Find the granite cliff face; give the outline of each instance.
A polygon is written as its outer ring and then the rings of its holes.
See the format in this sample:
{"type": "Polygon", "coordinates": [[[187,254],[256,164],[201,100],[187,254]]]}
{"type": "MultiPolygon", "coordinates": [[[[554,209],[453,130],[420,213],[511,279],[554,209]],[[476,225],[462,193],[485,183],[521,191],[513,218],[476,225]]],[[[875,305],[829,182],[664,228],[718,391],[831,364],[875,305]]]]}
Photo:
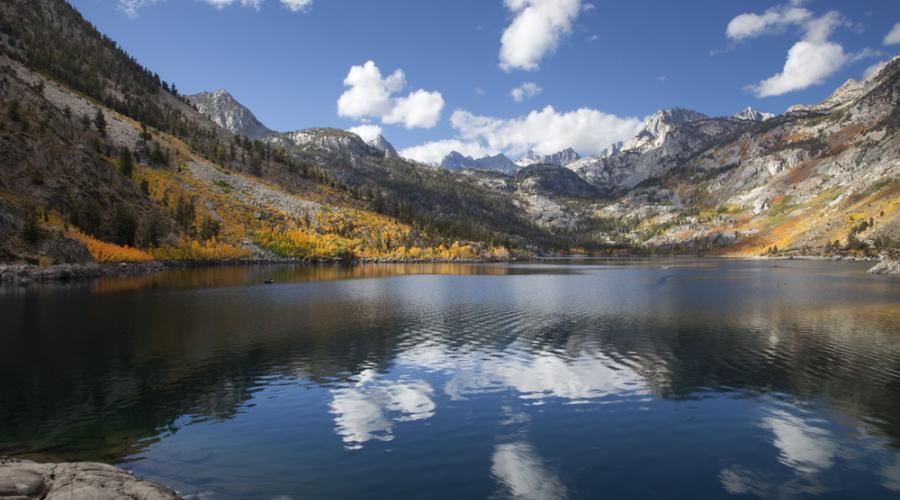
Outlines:
{"type": "Polygon", "coordinates": [[[196,106],[197,110],[218,125],[232,133],[253,139],[259,139],[276,133],[263,125],[250,110],[237,101],[231,94],[224,90],[218,90],[213,92],[206,92],[188,96],[189,101],[196,106]]]}
{"type": "Polygon", "coordinates": [[[900,232],[897,210],[900,206],[900,151],[898,99],[900,95],[900,59],[896,58],[862,82],[848,81],[820,105],[791,108],[787,114],[762,120],[702,119],[672,125],[662,140],[636,154],[632,148],[608,159],[584,162],[570,167],[602,190],[625,193],[616,203],[602,209],[608,215],[621,218],[640,212],[643,226],[656,228],[644,243],[657,246],[697,243],[728,247],[728,253],[757,256],[760,252],[805,254],[892,247],[900,232]],[[674,201],[649,208],[631,193],[638,184],[643,191],[654,191],[663,199],[669,197],[674,201]]]}
{"type": "Polygon", "coordinates": [[[616,153],[589,157],[570,163],[568,167],[601,191],[610,195],[622,194],[646,180],[660,176],[717,142],[736,132],[753,126],[756,122],[733,118],[709,118],[699,113],[681,109],[660,110],[646,120],[642,129],[636,136],[628,141],[616,153]]]}
{"type": "Polygon", "coordinates": [[[339,155],[385,156],[386,151],[363,141],[358,135],[344,130],[331,128],[312,128],[296,131],[272,135],[263,139],[268,143],[285,148],[291,151],[300,151],[317,150],[339,155]]]}
{"type": "Polygon", "coordinates": [[[475,159],[457,152],[453,151],[443,159],[440,166],[445,169],[454,170],[474,169],[483,170],[491,170],[501,172],[508,174],[514,174],[519,167],[508,158],[502,154],[475,159]]]}
{"type": "Polygon", "coordinates": [[[553,154],[541,156],[533,151],[529,151],[515,163],[521,167],[538,164],[566,166],[582,158],[573,148],[568,148],[553,154]]]}

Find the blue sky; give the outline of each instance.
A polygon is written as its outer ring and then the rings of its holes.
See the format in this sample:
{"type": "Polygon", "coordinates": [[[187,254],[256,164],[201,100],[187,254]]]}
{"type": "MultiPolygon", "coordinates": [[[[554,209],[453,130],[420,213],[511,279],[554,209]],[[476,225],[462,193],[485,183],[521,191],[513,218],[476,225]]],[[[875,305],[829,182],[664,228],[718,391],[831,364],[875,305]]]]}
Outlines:
{"type": "Polygon", "coordinates": [[[365,124],[379,127],[394,145],[420,160],[433,161],[452,148],[474,155],[503,151],[514,157],[530,147],[544,153],[570,146],[590,154],[633,133],[641,119],[661,107],[687,107],[712,115],[730,114],[748,106],[778,114],[791,104],[817,102],[848,78],[860,78],[867,68],[900,52],[900,2],[890,0],[810,1],[700,0],[691,1],[523,0],[69,0],[84,16],[141,62],[186,93],[226,88],[270,127],[282,131],[318,126],[349,128],[365,124]]]}

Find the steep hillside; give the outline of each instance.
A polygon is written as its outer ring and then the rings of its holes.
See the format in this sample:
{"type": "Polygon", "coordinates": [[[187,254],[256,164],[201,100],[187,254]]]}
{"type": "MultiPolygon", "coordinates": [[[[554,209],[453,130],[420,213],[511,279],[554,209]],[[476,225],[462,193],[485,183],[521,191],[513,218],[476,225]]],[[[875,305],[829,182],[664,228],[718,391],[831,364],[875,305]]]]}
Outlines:
{"type": "Polygon", "coordinates": [[[162,259],[303,258],[462,258],[578,252],[596,253],[708,252],[746,256],[766,254],[869,255],[897,248],[900,231],[900,150],[898,104],[900,60],[893,60],[863,82],[849,81],[821,104],[797,106],[775,117],[749,109],[728,117],[710,117],[686,109],[663,110],[649,117],[637,136],[596,156],[581,159],[572,149],[542,158],[530,154],[523,161],[539,164],[521,168],[502,155],[480,159],[452,156],[454,171],[402,159],[383,136],[366,141],[352,132],[323,127],[276,134],[262,125],[252,112],[223,91],[186,98],[99,33],[63,0],[9,0],[0,6],[0,261],[43,263],[162,259]]]}
{"type": "MultiPolygon", "coordinates": [[[[873,253],[896,247],[900,228],[900,142],[898,135],[898,97],[900,85],[900,59],[895,59],[864,82],[847,82],[821,105],[795,107],[785,115],[730,129],[710,141],[677,143],[670,150],[681,152],[664,159],[653,158],[654,169],[633,189],[603,211],[612,217],[639,219],[633,241],[652,247],[680,246],[721,247],[716,251],[727,255],[873,253]],[[648,204],[647,195],[655,201],[648,204]]],[[[703,120],[675,126],[664,143],[634,159],[625,152],[612,162],[601,163],[600,173],[609,173],[611,164],[642,165],[645,157],[669,145],[683,127],[692,133],[703,120]]],[[[583,168],[578,170],[595,182],[606,177],[614,181],[627,175],[602,177],[583,168]]],[[[648,172],[637,167],[623,172],[648,172]]]]}
{"type": "Polygon", "coordinates": [[[66,262],[91,260],[201,259],[257,256],[443,258],[509,254],[499,245],[522,246],[531,241],[549,241],[514,204],[479,185],[385,155],[383,150],[361,143],[362,158],[328,146],[360,140],[353,134],[316,130],[309,134],[314,140],[304,143],[298,134],[267,142],[237,136],[213,123],[178,94],[174,84],[165,83],[115,47],[63,0],[7,1],[0,6],[3,52],[0,61],[3,112],[0,116],[0,154],[4,167],[0,174],[0,258],[5,261],[66,262]]]}

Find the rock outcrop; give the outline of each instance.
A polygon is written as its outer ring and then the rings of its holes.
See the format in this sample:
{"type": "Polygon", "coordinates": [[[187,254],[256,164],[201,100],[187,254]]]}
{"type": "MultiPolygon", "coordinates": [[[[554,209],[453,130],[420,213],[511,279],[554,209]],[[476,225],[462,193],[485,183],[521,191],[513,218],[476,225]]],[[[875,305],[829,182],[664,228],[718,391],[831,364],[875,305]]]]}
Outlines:
{"type": "Polygon", "coordinates": [[[224,90],[218,90],[213,92],[206,92],[189,96],[190,102],[194,104],[199,112],[205,115],[216,124],[234,134],[245,136],[253,139],[257,139],[271,135],[275,132],[263,125],[250,110],[237,101],[231,94],[224,90]]]}
{"type": "Polygon", "coordinates": [[[386,152],[367,143],[356,134],[344,130],[332,128],[312,128],[275,135],[263,139],[272,144],[283,147],[291,151],[306,151],[315,150],[341,156],[367,156],[384,157],[386,152]]]}
{"type": "Polygon", "coordinates": [[[452,151],[441,161],[440,167],[451,170],[462,170],[466,169],[487,170],[497,171],[509,174],[514,174],[519,167],[503,154],[499,154],[494,156],[486,156],[476,159],[469,156],[465,156],[458,152],[452,151]]]}
{"type": "Polygon", "coordinates": [[[59,500],[82,499],[103,500],[110,499],[173,500],[180,498],[175,491],[163,486],[139,479],[127,472],[110,465],[98,463],[76,463],[42,464],[29,461],[4,458],[0,458],[0,499],[31,500],[59,500]]]}
{"type": "Polygon", "coordinates": [[[895,259],[887,254],[882,254],[881,258],[878,264],[877,264],[868,270],[869,274],[882,275],[889,275],[900,276],[900,260],[895,259]]]}

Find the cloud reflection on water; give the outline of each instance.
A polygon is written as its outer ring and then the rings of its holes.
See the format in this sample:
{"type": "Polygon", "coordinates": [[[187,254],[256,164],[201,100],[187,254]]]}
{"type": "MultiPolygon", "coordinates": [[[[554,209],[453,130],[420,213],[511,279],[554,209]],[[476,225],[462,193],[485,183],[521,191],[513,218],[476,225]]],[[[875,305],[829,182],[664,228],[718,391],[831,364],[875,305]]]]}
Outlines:
{"type": "Polygon", "coordinates": [[[556,499],[562,499],[567,498],[567,491],[555,472],[550,469],[539,456],[533,446],[523,442],[496,445],[493,453],[491,473],[497,481],[511,497],[531,500],[556,499]]]}
{"type": "Polygon", "coordinates": [[[427,419],[433,416],[436,406],[431,397],[434,391],[428,383],[420,380],[412,381],[380,381],[373,370],[366,370],[359,375],[357,383],[349,387],[332,390],[331,412],[335,417],[336,431],[348,449],[358,449],[366,442],[372,440],[389,441],[393,439],[394,422],[412,421],[427,419]]]}

